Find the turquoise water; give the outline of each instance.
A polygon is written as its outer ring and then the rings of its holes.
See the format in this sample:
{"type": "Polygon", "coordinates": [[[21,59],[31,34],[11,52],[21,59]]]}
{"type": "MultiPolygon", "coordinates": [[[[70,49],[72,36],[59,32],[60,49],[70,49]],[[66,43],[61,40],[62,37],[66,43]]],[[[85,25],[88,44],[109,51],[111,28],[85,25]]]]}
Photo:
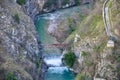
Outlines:
{"type": "MultiPolygon", "coordinates": [[[[80,14],[81,12],[81,8],[79,5],[78,7],[68,8],[70,9],[65,9],[57,11],[50,13],[45,14],[37,16],[35,22],[36,29],[38,33],[39,37],[39,41],[40,40],[42,44],[50,44],[55,43],[57,42],[55,38],[54,38],[48,34],[48,27],[51,26],[55,26],[56,22],[54,21],[59,20],[65,19],[70,17],[74,14],[78,14],[76,13],[80,14]]],[[[68,68],[62,65],[61,57],[61,53],[60,53],[59,49],[56,48],[52,49],[53,48],[49,49],[44,48],[44,53],[43,55],[45,56],[44,60],[46,63],[46,64],[50,66],[45,75],[45,80],[74,80],[75,75],[70,71],[69,72],[68,68]]],[[[89,5],[85,6],[88,7],[88,6],[89,5]]]]}
{"type": "Polygon", "coordinates": [[[47,44],[52,43],[53,38],[48,34],[46,28],[47,30],[48,20],[46,19],[43,18],[45,17],[38,17],[38,18],[35,23],[36,27],[36,29],[38,32],[39,37],[40,41],[44,44],[47,44]]]}
{"type": "Polygon", "coordinates": [[[72,73],[65,67],[50,67],[48,70],[48,71],[45,76],[45,80],[74,80],[74,76],[75,77],[73,73],[72,73]]]}
{"type": "Polygon", "coordinates": [[[69,70],[68,68],[62,65],[61,56],[61,54],[58,54],[52,53],[53,56],[48,56],[45,58],[45,62],[49,65],[54,67],[49,67],[48,70],[45,75],[45,80],[74,80],[75,74],[70,71],[69,70]]]}
{"type": "MultiPolygon", "coordinates": [[[[46,73],[45,76],[45,80],[74,80],[75,75],[70,71],[69,72],[68,68],[62,65],[61,56],[61,54],[59,50],[57,49],[50,49],[48,50],[44,49],[44,54],[43,54],[45,57],[45,59],[44,59],[47,64],[55,67],[49,67],[49,68],[46,73]],[[48,53],[50,54],[47,54],[48,53]]],[[[46,18],[49,18],[50,15],[46,14],[46,15],[39,16],[36,21],[35,26],[36,24],[36,29],[38,32],[39,38],[43,45],[44,44],[51,44],[55,42],[56,42],[54,38],[49,35],[47,31],[47,27],[49,22],[49,19],[46,18]]]]}

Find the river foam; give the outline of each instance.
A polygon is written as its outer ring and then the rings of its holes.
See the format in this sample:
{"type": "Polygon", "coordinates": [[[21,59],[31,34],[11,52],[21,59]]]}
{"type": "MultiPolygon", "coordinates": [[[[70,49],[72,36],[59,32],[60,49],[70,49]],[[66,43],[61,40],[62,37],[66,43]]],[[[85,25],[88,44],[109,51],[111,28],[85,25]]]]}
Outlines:
{"type": "Polygon", "coordinates": [[[61,57],[52,57],[50,58],[45,58],[44,60],[48,66],[61,66],[62,64],[61,57]]]}

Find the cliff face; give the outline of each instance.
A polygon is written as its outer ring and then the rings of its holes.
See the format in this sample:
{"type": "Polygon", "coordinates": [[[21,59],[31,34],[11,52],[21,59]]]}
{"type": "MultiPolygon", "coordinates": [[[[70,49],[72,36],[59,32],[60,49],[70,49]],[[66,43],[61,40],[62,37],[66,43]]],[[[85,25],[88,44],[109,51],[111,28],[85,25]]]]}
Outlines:
{"type": "Polygon", "coordinates": [[[18,80],[41,80],[39,79],[40,75],[40,64],[42,63],[40,59],[41,58],[41,54],[38,48],[37,38],[36,40],[37,35],[35,29],[34,29],[35,27],[33,22],[31,19],[31,18],[24,14],[24,13],[19,5],[14,2],[10,0],[3,0],[1,1],[0,2],[0,72],[0,80],[4,80],[5,74],[7,78],[7,75],[8,77],[10,73],[14,74],[17,79],[18,80]]]}
{"type": "MultiPolygon", "coordinates": [[[[66,0],[57,0],[59,1],[53,0],[27,0],[25,4],[21,6],[16,3],[15,1],[9,0],[1,0],[0,3],[0,80],[4,80],[5,77],[9,76],[10,73],[13,73],[15,77],[19,80],[40,80],[41,74],[40,76],[41,68],[42,60],[40,59],[42,54],[39,49],[36,37],[37,37],[37,34],[34,28],[35,28],[34,24],[31,18],[34,19],[35,15],[39,13],[46,12],[47,12],[61,8],[69,7],[78,4],[75,2],[80,0],[68,0],[67,2],[63,2],[66,0]]],[[[114,48],[108,48],[106,45],[109,38],[106,34],[105,32],[104,25],[102,17],[102,6],[103,2],[102,2],[97,1],[95,7],[92,11],[92,12],[88,11],[87,15],[83,15],[84,11],[83,10],[83,14],[76,14],[69,19],[63,22],[58,26],[62,27],[63,32],[57,32],[61,29],[58,29],[58,30],[54,36],[58,36],[57,34],[61,33],[59,38],[57,39],[64,39],[59,41],[63,42],[64,40],[64,43],[69,44],[69,50],[71,49],[75,54],[77,58],[75,63],[73,67],[73,70],[78,73],[79,73],[76,79],[77,80],[78,80],[82,77],[87,76],[88,80],[95,77],[96,78],[103,78],[109,80],[118,80],[118,77],[120,73],[119,62],[120,64],[120,58],[119,49],[120,45],[116,42],[114,48]],[[70,33],[65,36],[60,36],[67,33],[70,29],[70,33]],[[66,25],[69,29],[65,30],[66,25]],[[77,36],[79,38],[76,40],[77,36]],[[75,25],[75,29],[73,28],[75,25]]],[[[119,27],[119,4],[119,0],[117,0],[110,3],[108,4],[110,5],[114,5],[109,7],[111,7],[111,11],[116,12],[111,14],[112,19],[111,20],[111,25],[112,23],[115,27],[112,26],[113,32],[118,38],[116,39],[119,39],[120,28],[119,27]]],[[[82,2],[81,3],[91,2],[93,0],[81,0],[82,2]]],[[[44,72],[44,70],[41,71],[44,72]]]]}
{"type": "Polygon", "coordinates": [[[119,53],[118,54],[120,45],[118,44],[119,42],[119,26],[118,28],[119,22],[118,24],[120,14],[119,9],[120,4],[118,0],[114,1],[110,1],[108,0],[108,2],[106,5],[108,8],[108,12],[110,20],[110,24],[111,26],[109,30],[115,38],[116,39],[112,39],[108,36],[107,36],[104,25],[102,14],[103,5],[104,1],[96,1],[96,2],[93,9],[85,16],[82,13],[81,15],[83,16],[77,16],[77,19],[75,20],[75,15],[74,18],[73,18],[76,22],[75,27],[76,27],[74,31],[64,40],[64,43],[66,43],[70,46],[69,47],[65,53],[69,52],[70,50],[74,52],[76,56],[76,61],[73,66],[72,69],[74,71],[78,74],[75,80],[85,80],[83,79],[92,80],[98,80],[96,79],[105,80],[119,80],[119,73],[120,75],[119,69],[120,71],[119,64],[120,66],[119,58],[120,60],[119,53]],[[113,47],[109,47],[107,46],[108,40],[112,40],[115,42],[115,46],[113,47]],[[115,13],[113,12],[114,10],[115,12],[115,13]],[[82,18],[82,19],[79,18],[83,17],[82,18]],[[79,19],[81,20],[76,20],[79,19]]]}
{"type": "Polygon", "coordinates": [[[35,15],[48,12],[56,10],[61,8],[65,8],[70,7],[76,5],[87,3],[90,3],[94,1],[92,0],[56,0],[58,1],[54,0],[26,0],[26,2],[23,6],[22,4],[22,7],[25,13],[31,17],[32,17],[33,20],[35,16],[35,15]]]}

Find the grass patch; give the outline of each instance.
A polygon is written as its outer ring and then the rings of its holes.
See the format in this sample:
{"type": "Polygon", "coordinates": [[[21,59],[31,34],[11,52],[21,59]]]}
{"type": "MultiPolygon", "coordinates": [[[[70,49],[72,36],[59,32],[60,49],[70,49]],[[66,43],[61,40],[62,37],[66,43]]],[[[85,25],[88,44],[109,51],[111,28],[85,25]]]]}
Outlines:
{"type": "Polygon", "coordinates": [[[26,3],[26,0],[17,0],[17,3],[20,5],[22,5],[26,3]]]}
{"type": "Polygon", "coordinates": [[[18,79],[14,76],[13,72],[8,72],[6,75],[5,80],[16,80],[18,79]]]}
{"type": "Polygon", "coordinates": [[[85,66],[89,66],[88,67],[94,64],[90,61],[88,60],[85,61],[85,66]]]}
{"type": "Polygon", "coordinates": [[[106,42],[105,41],[103,42],[99,45],[93,47],[93,50],[100,53],[101,52],[102,52],[106,45],[106,42]]]}
{"type": "Polygon", "coordinates": [[[90,25],[88,29],[88,33],[86,33],[92,36],[97,36],[101,31],[102,33],[104,26],[103,28],[104,24],[103,26],[104,22],[103,24],[102,16],[94,15],[92,21],[91,20],[90,25]]]}
{"type": "Polygon", "coordinates": [[[89,54],[87,52],[83,51],[82,50],[81,56],[83,57],[85,57],[89,54]]]}
{"type": "Polygon", "coordinates": [[[84,38],[86,36],[94,37],[99,35],[99,34],[104,32],[104,25],[103,20],[101,15],[93,14],[90,15],[86,17],[84,17],[84,18],[80,24],[78,26],[76,30],[76,32],[81,36],[79,37],[84,38]]]}
{"type": "Polygon", "coordinates": [[[19,24],[20,23],[20,19],[18,14],[15,14],[13,17],[14,20],[19,24]]]}
{"type": "Polygon", "coordinates": [[[67,18],[69,29],[69,34],[70,34],[74,31],[76,30],[76,24],[73,19],[69,18],[67,18]]]}
{"type": "Polygon", "coordinates": [[[107,4],[107,5],[110,9],[112,6],[112,1],[109,1],[107,4]]]}
{"type": "Polygon", "coordinates": [[[75,78],[75,80],[88,80],[92,80],[88,78],[90,77],[87,75],[83,75],[80,73],[79,72],[75,78]]]}
{"type": "Polygon", "coordinates": [[[73,44],[74,39],[75,35],[75,31],[73,32],[68,36],[64,42],[65,43],[69,44],[73,44]]]}
{"type": "Polygon", "coordinates": [[[66,53],[63,58],[63,59],[65,62],[65,63],[68,67],[72,67],[76,59],[76,57],[73,52],[69,51],[71,52],[66,53]]]}

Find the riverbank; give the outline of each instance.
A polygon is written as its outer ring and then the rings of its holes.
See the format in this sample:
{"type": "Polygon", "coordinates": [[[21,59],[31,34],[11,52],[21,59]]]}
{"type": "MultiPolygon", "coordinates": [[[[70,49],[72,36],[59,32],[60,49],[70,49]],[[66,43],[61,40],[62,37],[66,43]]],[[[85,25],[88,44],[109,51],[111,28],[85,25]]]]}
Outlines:
{"type": "Polygon", "coordinates": [[[62,57],[61,49],[60,51],[59,48],[55,47],[50,47],[46,48],[45,45],[49,45],[58,43],[62,43],[58,41],[58,38],[60,38],[60,36],[64,38],[65,37],[67,36],[61,35],[63,34],[65,34],[69,35],[68,32],[69,32],[71,28],[68,27],[69,23],[67,22],[69,18],[73,19],[72,16],[74,15],[78,16],[77,15],[81,14],[83,10],[82,10],[83,8],[82,7],[88,8],[88,4],[83,6],[78,6],[65,9],[61,10],[63,9],[50,13],[48,13],[37,16],[35,21],[36,29],[39,35],[39,40],[40,40],[42,45],[44,45],[43,48],[43,52],[44,60],[49,67],[47,72],[46,73],[46,80],[50,78],[49,77],[51,78],[51,80],[58,77],[57,76],[57,75],[61,76],[60,79],[61,80],[63,80],[67,78],[69,80],[73,80],[75,76],[74,75],[70,70],[69,72],[69,68],[65,67],[62,63],[61,57],[62,57]],[[59,73],[56,69],[58,69],[59,68],[62,72],[63,73],[59,73]],[[62,31],[64,30],[66,31],[61,33],[60,31],[55,31],[57,30],[61,30],[62,31]],[[63,72],[67,72],[66,76],[63,75],[65,73],[63,72]],[[70,77],[66,77],[68,74],[69,76],[70,77]],[[61,25],[61,24],[63,21],[64,23],[61,25]],[[58,35],[59,33],[59,37],[57,37],[58,35]],[[72,13],[70,14],[69,14],[70,12],[72,13]],[[56,33],[57,36],[55,36],[56,33]],[[56,76],[53,75],[56,74],[56,76]],[[66,30],[65,27],[65,26],[66,26],[66,30]],[[74,11],[72,12],[70,11],[74,11]],[[67,25],[63,25],[65,24],[67,25]],[[53,35],[51,35],[52,33],[53,35]],[[52,71],[53,69],[53,73],[52,71]],[[50,74],[51,76],[49,76],[50,74]]]}
{"type": "Polygon", "coordinates": [[[32,0],[27,0],[25,4],[22,5],[23,11],[33,19],[34,19],[36,15],[40,13],[40,14],[43,13],[41,14],[48,12],[54,11],[60,9],[67,8],[77,5],[88,3],[93,3],[93,0],[83,0],[82,2],[78,0],[69,0],[65,1],[61,0],[57,1],[53,0],[34,0],[30,1],[32,0]]]}

